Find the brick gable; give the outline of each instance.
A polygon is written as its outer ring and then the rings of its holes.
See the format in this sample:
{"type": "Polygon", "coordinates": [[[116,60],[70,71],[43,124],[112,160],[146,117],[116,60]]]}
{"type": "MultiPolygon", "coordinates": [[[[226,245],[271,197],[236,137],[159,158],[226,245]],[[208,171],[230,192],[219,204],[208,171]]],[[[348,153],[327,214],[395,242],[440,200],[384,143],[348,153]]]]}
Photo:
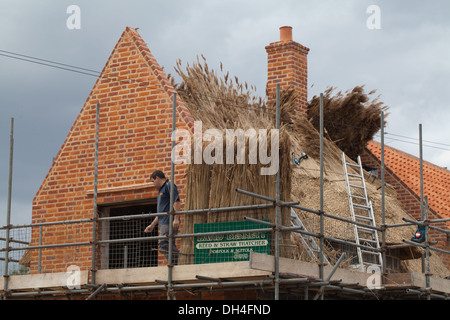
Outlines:
{"type": "MultiPolygon", "coordinates": [[[[98,180],[98,204],[153,198],[158,194],[150,181],[150,174],[157,169],[170,174],[171,156],[172,107],[174,89],[161,68],[143,40],[134,29],[127,27],[120,38],[67,136],[47,175],[33,200],[33,210],[32,223],[36,223],[93,218],[93,194],[94,176],[96,103],[100,104],[98,180]]],[[[54,249],[44,249],[42,253],[42,262],[43,272],[64,272],[69,265],[76,264],[85,270],[90,268],[91,254],[91,246],[54,249]]],[[[59,243],[80,242],[88,242],[92,240],[92,224],[83,224],[43,227],[43,245],[59,243]]],[[[177,127],[192,131],[194,120],[179,97],[177,103],[177,127]]],[[[185,195],[185,165],[177,165],[175,178],[182,200],[185,195]]],[[[36,272],[38,251],[33,249],[31,263],[31,272],[36,272]]],[[[37,245],[39,240],[38,228],[32,231],[32,245],[37,245]]]]}

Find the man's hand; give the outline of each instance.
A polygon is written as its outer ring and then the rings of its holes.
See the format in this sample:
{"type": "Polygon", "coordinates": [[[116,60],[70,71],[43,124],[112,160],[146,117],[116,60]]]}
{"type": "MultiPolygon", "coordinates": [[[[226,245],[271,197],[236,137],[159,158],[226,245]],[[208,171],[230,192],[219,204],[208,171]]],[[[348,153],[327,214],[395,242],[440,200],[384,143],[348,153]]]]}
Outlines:
{"type": "Polygon", "coordinates": [[[156,225],[157,223],[158,225],[158,217],[156,217],[149,226],[146,227],[144,231],[146,233],[151,233],[154,229],[156,225]]]}
{"type": "Polygon", "coordinates": [[[154,229],[155,226],[152,224],[151,224],[147,226],[144,231],[146,233],[151,233],[154,229]]]}
{"type": "MultiPolygon", "coordinates": [[[[173,228],[174,230],[178,230],[180,223],[180,216],[178,215],[179,216],[174,216],[173,224],[173,228]]],[[[181,211],[181,205],[180,201],[176,201],[174,204],[174,212],[179,211],[181,211]]]]}
{"type": "Polygon", "coordinates": [[[178,220],[176,217],[173,222],[173,230],[178,230],[180,223],[179,217],[178,220]]]}

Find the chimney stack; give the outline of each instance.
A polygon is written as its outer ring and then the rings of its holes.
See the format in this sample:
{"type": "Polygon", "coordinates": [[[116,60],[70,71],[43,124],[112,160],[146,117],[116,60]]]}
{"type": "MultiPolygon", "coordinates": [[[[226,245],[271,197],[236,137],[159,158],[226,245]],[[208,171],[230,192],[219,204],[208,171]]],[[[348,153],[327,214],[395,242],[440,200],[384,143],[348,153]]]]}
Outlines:
{"type": "Polygon", "coordinates": [[[307,56],[309,49],[294,41],[292,35],[292,27],[288,26],[284,26],[280,28],[280,41],[272,43],[265,48],[268,55],[268,78],[266,90],[267,97],[275,97],[276,89],[276,85],[280,83],[280,90],[294,89],[297,98],[298,110],[300,114],[306,117],[307,113],[307,56]]]}

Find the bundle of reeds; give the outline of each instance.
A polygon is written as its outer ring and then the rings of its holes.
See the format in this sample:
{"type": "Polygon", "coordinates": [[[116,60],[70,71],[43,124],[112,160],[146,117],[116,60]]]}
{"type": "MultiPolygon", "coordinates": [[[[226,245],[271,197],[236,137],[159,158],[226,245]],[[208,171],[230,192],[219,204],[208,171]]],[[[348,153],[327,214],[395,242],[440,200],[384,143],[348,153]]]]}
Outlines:
{"type": "MultiPolygon", "coordinates": [[[[217,129],[224,133],[223,152],[224,158],[221,164],[196,163],[192,160],[187,171],[187,192],[185,210],[238,206],[267,203],[266,201],[238,193],[236,188],[274,198],[276,194],[276,174],[262,175],[261,168],[268,166],[260,163],[250,163],[249,156],[258,151],[251,149],[250,137],[245,136],[245,164],[237,160],[238,149],[243,144],[238,145],[237,140],[226,141],[225,129],[241,129],[245,131],[253,128],[258,134],[255,138],[259,138],[259,129],[265,129],[270,134],[275,127],[275,104],[266,105],[261,99],[256,99],[246,85],[241,85],[236,77],[231,82],[228,73],[219,78],[214,70],[209,69],[205,60],[202,65],[199,60],[192,66],[187,66],[185,72],[181,68],[181,62],[177,64],[176,70],[182,80],[181,85],[173,83],[195,120],[202,121],[202,130],[217,129]],[[227,163],[225,156],[230,150],[224,150],[230,142],[233,146],[234,161],[227,163]]],[[[258,144],[258,148],[267,147],[267,154],[278,151],[279,157],[280,187],[280,200],[290,201],[291,188],[291,148],[289,126],[292,122],[290,115],[294,107],[292,93],[283,92],[281,103],[281,115],[282,125],[279,131],[279,149],[271,149],[271,136],[267,136],[267,146],[258,144]]],[[[218,213],[198,214],[185,216],[183,233],[192,233],[195,224],[231,221],[241,221],[246,217],[261,219],[267,219],[271,222],[275,223],[275,207],[271,208],[250,210],[240,210],[218,213]]],[[[181,244],[181,256],[179,264],[193,263],[194,239],[182,239],[181,244]]],[[[280,242],[280,256],[291,257],[292,246],[289,234],[282,232],[280,242]]],[[[290,225],[290,214],[288,209],[281,209],[281,224],[290,225]]],[[[203,149],[208,144],[203,143],[203,149]]]]}
{"type": "Polygon", "coordinates": [[[203,121],[203,129],[216,128],[241,128],[245,130],[247,128],[265,128],[272,122],[269,110],[268,111],[263,99],[257,97],[254,92],[255,88],[245,83],[242,85],[237,77],[230,77],[229,73],[219,76],[217,72],[209,68],[205,58],[202,56],[203,63],[198,57],[197,62],[192,65],[188,64],[183,71],[180,59],[178,60],[175,70],[181,79],[181,83],[176,83],[175,77],[169,74],[169,78],[182,99],[188,107],[194,119],[203,121]]]}
{"type": "MultiPolygon", "coordinates": [[[[186,197],[184,205],[184,210],[202,209],[209,208],[210,173],[210,169],[207,166],[195,165],[188,166],[186,176],[188,192],[186,193],[186,197]]],[[[180,242],[180,253],[179,264],[188,264],[193,262],[193,256],[194,238],[182,238],[180,242]]],[[[184,216],[184,220],[182,232],[184,234],[190,234],[194,233],[194,225],[197,224],[207,223],[207,215],[200,213],[196,213],[184,216]]]]}

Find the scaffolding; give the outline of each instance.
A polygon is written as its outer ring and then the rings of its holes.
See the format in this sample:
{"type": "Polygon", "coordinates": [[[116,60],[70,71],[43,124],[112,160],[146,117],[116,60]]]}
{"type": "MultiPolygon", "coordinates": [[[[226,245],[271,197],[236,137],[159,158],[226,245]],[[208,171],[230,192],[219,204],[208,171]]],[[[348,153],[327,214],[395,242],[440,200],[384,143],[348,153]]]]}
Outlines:
{"type": "MultiPolygon", "coordinates": [[[[166,294],[168,300],[176,299],[178,292],[189,290],[197,292],[199,299],[202,292],[218,290],[261,290],[270,295],[268,299],[281,300],[287,294],[307,300],[331,298],[376,299],[388,298],[407,299],[450,299],[450,280],[435,279],[430,272],[430,250],[446,254],[450,252],[436,247],[427,239],[423,244],[403,239],[404,244],[425,248],[425,271],[423,275],[415,273],[404,275],[402,281],[396,274],[388,274],[386,270],[386,250],[396,245],[386,245],[386,232],[394,228],[415,225],[424,227],[427,238],[429,228],[449,234],[449,230],[434,227],[434,223],[446,222],[450,219],[428,219],[427,200],[421,191],[421,206],[422,218],[419,222],[404,218],[405,223],[385,225],[384,137],[384,113],[381,114],[381,162],[382,226],[363,226],[382,233],[380,249],[369,248],[357,243],[327,236],[324,231],[324,218],[334,219],[355,225],[360,223],[324,212],[324,158],[323,93],[320,97],[320,199],[319,210],[303,207],[297,202],[287,202],[280,198],[280,171],[276,176],[276,194],[274,198],[239,189],[234,191],[266,201],[264,204],[211,208],[174,212],[119,215],[104,217],[98,215],[97,193],[98,175],[99,103],[96,107],[95,163],[93,213],[92,218],[20,225],[10,225],[11,205],[13,146],[13,119],[11,119],[8,202],[6,225],[0,229],[5,232],[4,240],[5,246],[0,251],[4,252],[4,266],[1,293],[3,299],[78,297],[94,299],[100,295],[136,293],[151,294],[166,294]],[[172,223],[175,215],[217,213],[236,210],[268,209],[275,209],[275,223],[246,217],[245,219],[258,225],[252,232],[269,233],[274,236],[275,249],[273,256],[251,252],[249,262],[225,262],[222,269],[215,264],[183,265],[174,266],[172,262],[172,245],[170,245],[167,266],[140,268],[130,271],[126,262],[123,269],[98,270],[98,246],[115,244],[168,239],[171,244],[178,239],[188,237],[213,236],[243,233],[249,230],[233,230],[175,235],[172,223]],[[75,286],[67,285],[68,273],[49,274],[41,272],[41,249],[81,246],[90,246],[92,251],[91,271],[77,271],[78,281],[75,286]],[[333,266],[328,264],[325,255],[325,240],[379,252],[383,255],[383,265],[376,279],[371,274],[338,268],[345,257],[344,252],[333,266]],[[156,235],[105,240],[98,238],[97,224],[123,219],[150,219],[169,214],[169,235],[165,237],[156,235]],[[280,257],[280,233],[285,231],[301,233],[319,239],[319,264],[312,263],[280,257]],[[92,224],[92,241],[42,245],[42,228],[47,226],[92,224]],[[320,220],[320,231],[316,233],[305,231],[303,227],[282,225],[280,216],[282,207],[293,208],[318,216],[320,220]],[[19,261],[11,257],[12,253],[27,250],[39,250],[38,274],[22,275],[9,275],[9,263],[19,261]],[[14,240],[11,236],[12,230],[39,228],[39,244],[31,246],[25,241],[14,240]],[[378,279],[373,287],[368,281],[378,279]],[[151,270],[153,275],[150,280],[148,274],[151,270]],[[21,246],[11,246],[17,242],[21,246]]],[[[280,88],[277,84],[276,107],[276,129],[280,129],[280,88]]],[[[174,162],[171,161],[171,175],[170,205],[173,209],[174,162]]],[[[172,131],[176,130],[176,93],[173,94],[172,131]]],[[[421,125],[420,128],[421,190],[423,186],[421,125]]],[[[172,153],[175,143],[172,139],[172,153]]]]}

